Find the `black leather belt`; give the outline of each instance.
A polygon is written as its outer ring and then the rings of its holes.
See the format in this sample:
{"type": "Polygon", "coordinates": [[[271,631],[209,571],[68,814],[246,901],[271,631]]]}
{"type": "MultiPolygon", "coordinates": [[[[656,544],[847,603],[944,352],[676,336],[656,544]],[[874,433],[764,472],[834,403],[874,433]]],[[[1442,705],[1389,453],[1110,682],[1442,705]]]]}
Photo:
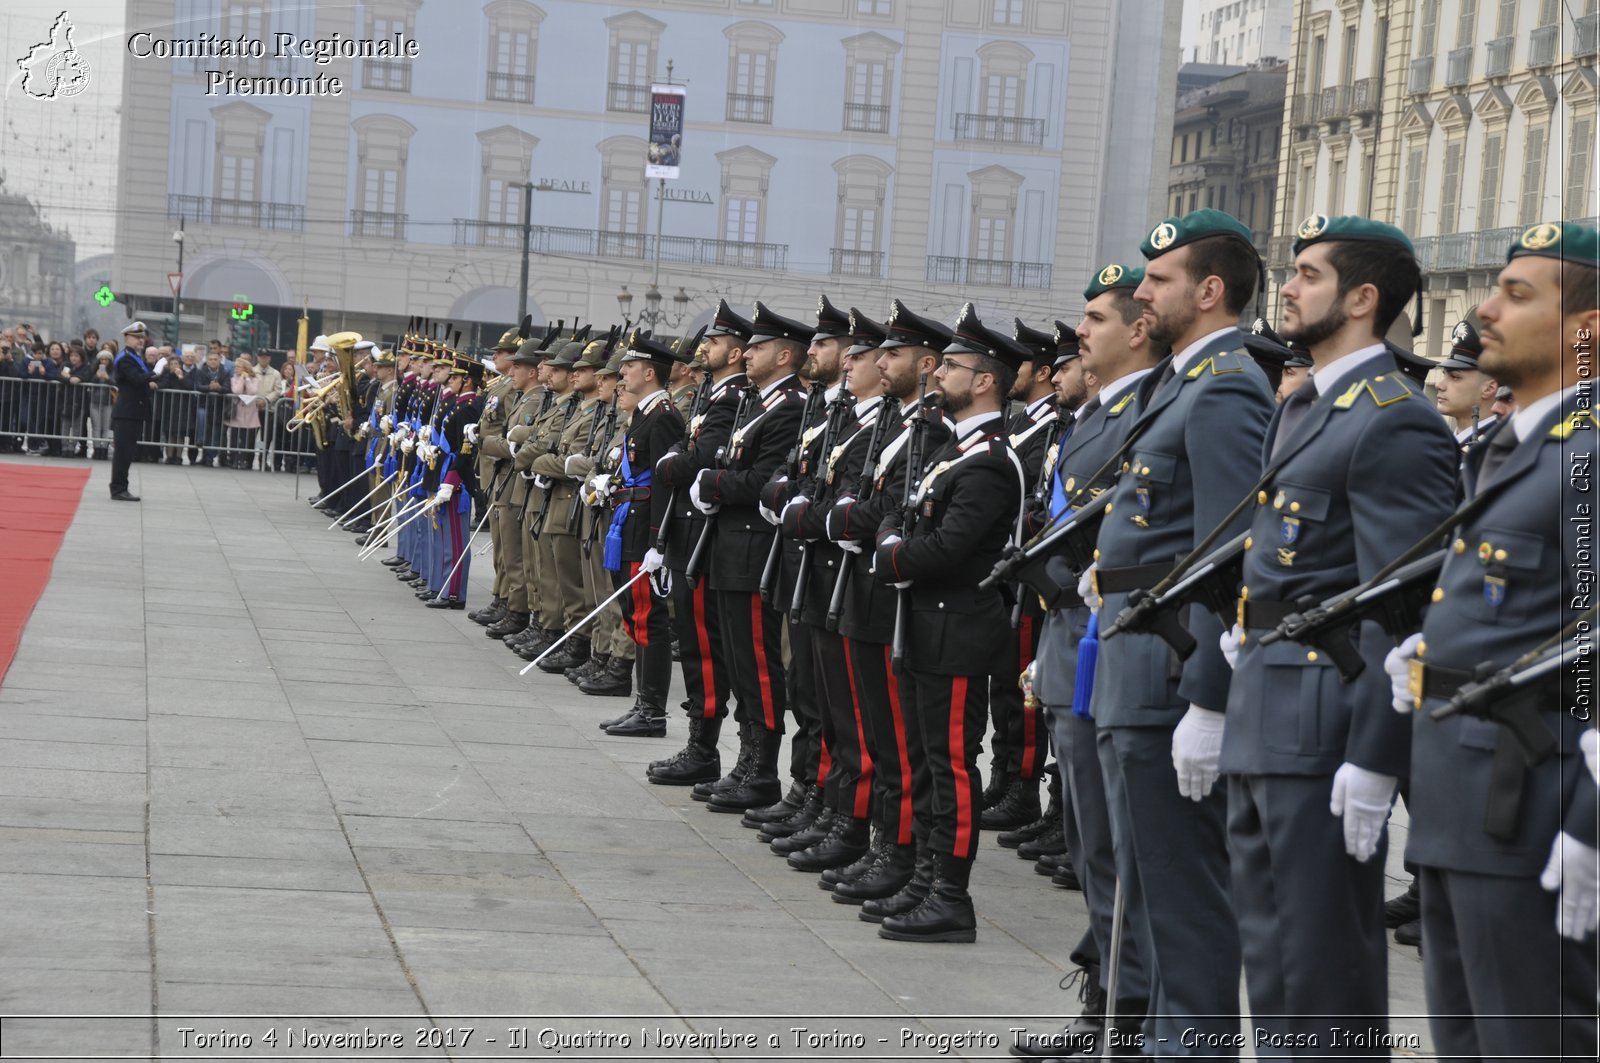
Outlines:
{"type": "Polygon", "coordinates": [[[1241,599],[1239,603],[1239,625],[1246,630],[1257,629],[1275,629],[1289,616],[1299,611],[1294,603],[1281,601],[1261,601],[1241,599]]]}
{"type": "Polygon", "coordinates": [[[1450,699],[1463,686],[1474,679],[1473,673],[1467,671],[1426,664],[1413,658],[1410,662],[1409,686],[1415,702],[1419,707],[1428,698],[1450,699]]]}
{"type": "Polygon", "coordinates": [[[1101,595],[1130,592],[1137,589],[1149,589],[1172,571],[1174,565],[1170,563],[1158,563],[1109,569],[1096,568],[1094,580],[1096,592],[1101,595]]]}
{"type": "Polygon", "coordinates": [[[616,503],[627,502],[640,502],[647,501],[651,496],[651,487],[635,487],[633,488],[619,488],[612,493],[612,501],[616,503]]]}

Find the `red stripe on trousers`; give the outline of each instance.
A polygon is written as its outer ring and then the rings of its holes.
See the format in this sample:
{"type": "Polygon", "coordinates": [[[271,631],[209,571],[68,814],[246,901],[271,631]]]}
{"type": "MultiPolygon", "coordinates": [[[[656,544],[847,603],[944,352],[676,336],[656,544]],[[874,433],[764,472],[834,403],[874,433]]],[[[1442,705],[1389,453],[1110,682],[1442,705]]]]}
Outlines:
{"type": "MultiPolygon", "coordinates": [[[[647,580],[637,580],[631,586],[631,595],[633,602],[633,630],[629,633],[638,647],[643,648],[649,646],[649,628],[650,590],[647,580]]],[[[641,565],[640,561],[629,564],[629,578],[637,577],[641,565]]]]}
{"type": "Polygon", "coordinates": [[[892,664],[892,647],[886,644],[883,648],[885,675],[889,678],[887,683],[901,785],[901,806],[898,818],[899,827],[896,844],[905,845],[911,843],[913,819],[912,800],[912,773],[906,736],[905,723],[892,664]]]}
{"type": "Polygon", "coordinates": [[[953,856],[960,858],[970,857],[973,838],[972,810],[970,800],[970,778],[965,765],[964,734],[964,710],[968,681],[967,677],[952,678],[949,718],[949,756],[955,790],[956,818],[953,856]]]}
{"type": "Polygon", "coordinates": [[[761,699],[764,728],[769,732],[778,730],[778,722],[775,718],[775,708],[764,636],[763,604],[758,593],[750,596],[756,667],[761,699]]]}
{"type": "Polygon", "coordinates": [[[819,753],[818,774],[815,785],[819,787],[824,787],[831,771],[832,759],[825,738],[818,734],[819,753]]]}
{"type": "Polygon", "coordinates": [[[852,711],[856,732],[857,748],[859,752],[860,770],[853,802],[853,817],[864,818],[869,814],[873,762],[865,739],[860,702],[857,694],[858,686],[849,641],[841,638],[844,649],[847,676],[850,686],[852,711]]]}
{"type": "Polygon", "coordinates": [[[696,639],[699,650],[701,675],[705,692],[702,713],[704,719],[715,719],[717,696],[705,608],[706,580],[696,581],[692,599],[695,621],[696,639]]]}

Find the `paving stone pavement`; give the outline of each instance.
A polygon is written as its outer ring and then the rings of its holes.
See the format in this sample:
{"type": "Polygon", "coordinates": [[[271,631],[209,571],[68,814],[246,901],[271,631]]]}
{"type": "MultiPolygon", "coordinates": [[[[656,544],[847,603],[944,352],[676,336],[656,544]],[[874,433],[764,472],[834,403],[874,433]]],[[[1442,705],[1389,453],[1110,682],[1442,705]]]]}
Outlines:
{"type": "MultiPolygon", "coordinates": [[[[583,696],[561,678],[530,673],[461,613],[425,610],[374,561],[357,564],[351,538],[304,504],[315,481],[258,473],[136,464],[137,506],[107,500],[105,463],[90,463],[94,474],[0,694],[0,1044],[4,1057],[218,1058],[555,1057],[537,1043],[541,1027],[575,1040],[604,1029],[632,1039],[560,1051],[569,1058],[1002,1058],[1009,1027],[1077,1013],[1076,993],[1059,987],[1086,919],[1080,894],[1061,892],[987,837],[972,880],[981,922],[975,946],[892,944],[765,849],[735,816],[709,814],[682,789],[647,785],[643,764],[678,748],[685,731],[675,714],[666,740],[610,739],[594,726],[626,703],[583,696]],[[794,1026],[867,1034],[868,1048],[793,1049],[794,1026]],[[659,1038],[718,1031],[757,1037],[756,1048],[677,1048],[659,1038]],[[903,1039],[971,1030],[998,1037],[998,1047],[905,1046],[903,1039]],[[333,1037],[363,1032],[401,1037],[401,1048],[345,1047],[333,1037]]],[[[1417,952],[1391,945],[1390,990],[1396,1014],[1424,1010],[1417,952]]],[[[1402,888],[1403,818],[1390,853],[1391,894],[1402,888]]],[[[492,570],[487,556],[473,562],[472,597],[483,603],[492,570]]],[[[1397,1018],[1395,1031],[1416,1034],[1427,1053],[1425,1022],[1397,1018]]]]}

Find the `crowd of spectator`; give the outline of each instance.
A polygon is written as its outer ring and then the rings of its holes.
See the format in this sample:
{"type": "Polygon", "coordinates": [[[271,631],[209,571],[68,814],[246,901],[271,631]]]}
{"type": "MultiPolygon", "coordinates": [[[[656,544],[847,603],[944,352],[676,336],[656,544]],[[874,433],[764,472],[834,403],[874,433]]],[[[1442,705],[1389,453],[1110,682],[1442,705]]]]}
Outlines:
{"type": "MultiPolygon", "coordinates": [[[[213,339],[202,352],[198,344],[185,345],[181,353],[159,344],[150,353],[156,387],[153,418],[146,431],[140,459],[171,464],[292,471],[297,463],[308,464],[312,440],[285,432],[297,395],[312,378],[294,352],[234,351],[229,342],[213,339]]],[[[118,345],[89,328],[80,338],[47,341],[28,323],[0,330],[0,452],[107,460],[111,444],[112,368],[118,345]]],[[[317,368],[319,375],[333,370],[331,365],[317,368]]]]}

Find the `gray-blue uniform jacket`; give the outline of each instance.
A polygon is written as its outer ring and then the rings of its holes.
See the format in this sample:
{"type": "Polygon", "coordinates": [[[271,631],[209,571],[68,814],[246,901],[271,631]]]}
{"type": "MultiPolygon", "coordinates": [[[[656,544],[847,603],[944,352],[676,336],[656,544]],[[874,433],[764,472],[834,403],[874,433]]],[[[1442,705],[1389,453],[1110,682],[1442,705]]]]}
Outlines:
{"type": "Polygon", "coordinates": [[[1304,419],[1271,455],[1283,406],[1267,430],[1262,469],[1279,466],[1275,477],[1257,496],[1246,546],[1240,613],[1246,634],[1232,679],[1220,765],[1223,772],[1247,774],[1331,774],[1345,761],[1388,775],[1404,776],[1409,762],[1409,722],[1391,709],[1390,683],[1382,664],[1395,642],[1375,623],[1363,624],[1358,643],[1366,668],[1354,682],[1343,683],[1331,660],[1302,644],[1286,640],[1262,647],[1256,640],[1306,595],[1321,601],[1366,581],[1450,514],[1455,500],[1456,445],[1439,414],[1400,374],[1386,349],[1354,366],[1312,404],[1304,419]]]}
{"type": "MultiPolygon", "coordinates": [[[[1420,656],[1427,690],[1437,690],[1445,668],[1468,674],[1481,663],[1497,670],[1549,639],[1592,602],[1593,583],[1572,583],[1576,573],[1593,570],[1592,546],[1580,543],[1580,520],[1593,526],[1596,425],[1593,411],[1576,412],[1570,394],[1540,420],[1483,487],[1488,506],[1456,529],[1434,598],[1425,615],[1420,656]]],[[[1564,830],[1592,847],[1597,845],[1597,794],[1579,751],[1579,737],[1594,722],[1578,719],[1553,699],[1540,717],[1557,741],[1559,750],[1528,770],[1522,784],[1513,838],[1501,841],[1486,833],[1497,743],[1511,740],[1495,722],[1455,714],[1437,722],[1429,714],[1446,699],[1431,693],[1414,715],[1407,859],[1431,867],[1500,876],[1535,877],[1542,871],[1557,833],[1564,830]]],[[[1509,420],[1470,454],[1464,474],[1469,498],[1476,489],[1477,470],[1496,436],[1515,429],[1509,420]]]]}
{"type": "MultiPolygon", "coordinates": [[[[1123,441],[1137,414],[1137,383],[1078,421],[1060,448],[1050,477],[1060,482],[1067,498],[1071,499],[1110,458],[1123,441]]],[[[1034,693],[1044,704],[1063,707],[1073,704],[1079,643],[1085,633],[1089,616],[1087,608],[1081,604],[1047,612],[1038,647],[1034,693]]],[[[1107,474],[1100,483],[1090,488],[1083,506],[1089,505],[1109,488],[1114,474],[1107,474]]],[[[1076,577],[1063,581],[1063,586],[1076,587],[1076,577]]]]}
{"type": "MultiPolygon", "coordinates": [[[[1274,403],[1265,375],[1245,349],[1239,332],[1231,328],[1203,346],[1164,387],[1159,385],[1171,355],[1139,384],[1139,417],[1129,431],[1142,431],[1114,488],[1101,499],[1110,505],[1097,538],[1099,590],[1104,600],[1101,618],[1118,617],[1132,588],[1107,590],[1118,569],[1148,568],[1149,574],[1135,585],[1152,586],[1230,513],[1260,476],[1258,455],[1274,403]]],[[[1092,704],[1098,727],[1172,727],[1190,704],[1217,711],[1225,710],[1231,672],[1219,648],[1221,624],[1211,612],[1191,607],[1186,624],[1199,646],[1181,666],[1165,642],[1150,633],[1125,634],[1102,642],[1092,704]]]]}

